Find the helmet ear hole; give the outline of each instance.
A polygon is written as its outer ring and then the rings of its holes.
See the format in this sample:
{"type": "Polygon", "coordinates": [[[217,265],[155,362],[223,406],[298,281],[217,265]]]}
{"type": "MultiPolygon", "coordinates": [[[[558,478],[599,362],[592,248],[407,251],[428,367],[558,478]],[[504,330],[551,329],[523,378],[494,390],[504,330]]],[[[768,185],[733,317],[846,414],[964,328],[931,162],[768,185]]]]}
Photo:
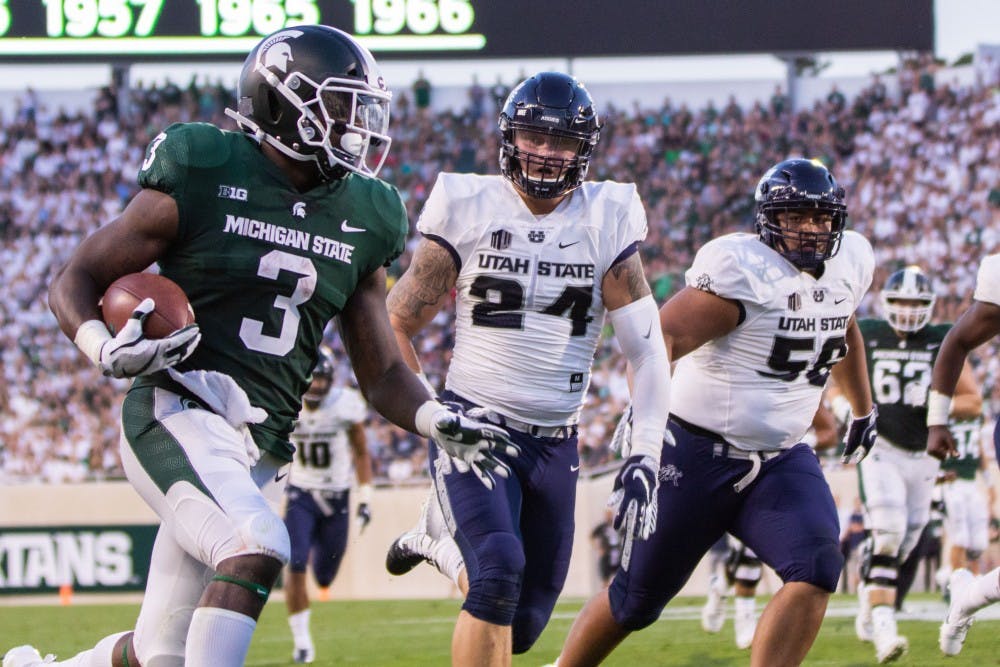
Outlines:
{"type": "Polygon", "coordinates": [[[282,106],[277,94],[273,88],[265,87],[264,92],[265,105],[267,117],[270,123],[275,124],[281,120],[282,112],[282,106]]]}

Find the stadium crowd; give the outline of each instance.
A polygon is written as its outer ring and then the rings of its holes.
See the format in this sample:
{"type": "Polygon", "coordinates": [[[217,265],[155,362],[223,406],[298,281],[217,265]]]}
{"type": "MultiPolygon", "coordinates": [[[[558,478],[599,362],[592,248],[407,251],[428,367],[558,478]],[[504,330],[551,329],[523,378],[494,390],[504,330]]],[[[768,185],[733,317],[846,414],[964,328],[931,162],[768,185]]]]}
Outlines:
{"type": "MultiPolygon", "coordinates": [[[[849,225],[871,239],[878,263],[875,281],[860,314],[878,313],[877,291],[888,274],[906,264],[920,264],[933,278],[938,297],[935,319],[949,322],[969,304],[979,258],[998,249],[1000,229],[1000,165],[991,157],[1000,154],[1000,75],[992,68],[975,85],[961,86],[944,78],[930,59],[918,58],[896,72],[899,94],[893,94],[877,75],[863,92],[849,100],[835,85],[825,99],[794,113],[782,91],[746,107],[735,102],[692,109],[666,99],[656,108],[603,106],[604,128],[590,178],[637,182],[647,210],[650,232],[641,252],[657,301],[661,303],[683,283],[683,272],[702,243],[725,231],[752,230],[752,201],[747,197],[764,167],[791,155],[818,157],[831,168],[848,192],[849,225]]],[[[22,95],[16,113],[0,120],[0,275],[7,297],[0,301],[0,480],[60,482],[119,477],[117,397],[127,388],[124,381],[106,379],[60,334],[45,301],[48,282],[86,233],[114,217],[136,190],[136,177],[147,142],[173,121],[203,120],[233,129],[223,112],[232,95],[222,85],[134,87],[126,101],[111,87],[102,90],[93,108],[79,113],[47,108],[31,90],[22,95]]],[[[467,109],[436,112],[412,103],[404,90],[393,103],[392,150],[380,176],[398,187],[414,223],[439,171],[497,172],[495,95],[484,95],[475,83],[467,109]]],[[[628,398],[623,361],[607,336],[595,367],[580,438],[583,466],[593,470],[612,459],[606,442],[628,398]]],[[[373,417],[368,435],[377,479],[400,483],[426,476],[426,447],[412,435],[373,417]]],[[[424,332],[416,345],[430,381],[440,387],[453,342],[448,308],[424,332]]],[[[1000,364],[995,347],[986,347],[974,359],[990,419],[1000,408],[1000,364]]],[[[409,251],[390,270],[390,279],[400,276],[409,262],[409,251]]],[[[341,346],[333,329],[328,334],[335,351],[341,346]]],[[[350,367],[343,361],[339,379],[347,380],[350,367]]]]}

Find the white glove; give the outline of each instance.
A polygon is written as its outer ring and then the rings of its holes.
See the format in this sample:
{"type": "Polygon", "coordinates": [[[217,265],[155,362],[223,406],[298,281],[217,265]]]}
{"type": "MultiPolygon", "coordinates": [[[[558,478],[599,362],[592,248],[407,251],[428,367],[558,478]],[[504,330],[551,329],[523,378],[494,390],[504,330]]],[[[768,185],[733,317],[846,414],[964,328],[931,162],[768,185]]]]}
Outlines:
{"type": "Polygon", "coordinates": [[[229,425],[241,433],[251,468],[260,460],[261,453],[250,432],[249,425],[264,422],[268,416],[266,411],[251,404],[245,392],[231,376],[216,371],[196,370],[182,373],[173,368],[168,370],[170,377],[206,403],[211,410],[225,419],[229,425]]]}
{"type": "Polygon", "coordinates": [[[510,456],[517,456],[520,451],[517,445],[511,441],[508,434],[503,428],[487,422],[477,420],[465,414],[457,404],[447,404],[432,400],[421,405],[415,416],[415,423],[420,434],[431,439],[451,457],[458,472],[463,473],[472,470],[483,484],[491,491],[495,486],[494,473],[506,479],[510,474],[509,466],[495,457],[494,452],[499,450],[510,456]]]}
{"type": "Polygon", "coordinates": [[[147,298],[138,305],[125,325],[115,337],[107,339],[100,345],[96,360],[81,340],[82,331],[78,331],[76,342],[100,367],[104,375],[120,378],[150,374],[173,366],[191,355],[200,341],[201,335],[197,323],[187,326],[162,339],[148,339],[143,332],[143,322],[155,308],[154,300],[147,298]]]}

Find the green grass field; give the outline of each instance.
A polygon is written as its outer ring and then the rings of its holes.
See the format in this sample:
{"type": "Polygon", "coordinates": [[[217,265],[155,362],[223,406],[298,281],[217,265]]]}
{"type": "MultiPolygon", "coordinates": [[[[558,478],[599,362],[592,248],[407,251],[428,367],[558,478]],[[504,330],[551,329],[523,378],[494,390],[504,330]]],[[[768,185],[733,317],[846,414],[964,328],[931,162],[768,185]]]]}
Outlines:
{"type": "MultiPolygon", "coordinates": [[[[427,601],[326,602],[313,604],[313,631],[318,653],[317,665],[425,666],[449,664],[450,635],[459,604],[457,600],[427,601]]],[[[605,664],[631,667],[662,665],[701,667],[749,664],[749,653],[734,648],[731,615],[720,635],[702,633],[696,615],[701,599],[681,598],[671,604],[659,623],[629,638],[605,664]]],[[[138,608],[134,605],[74,605],[66,607],[50,606],[0,607],[0,652],[15,644],[30,643],[63,659],[92,646],[99,637],[132,626],[138,608]]],[[[944,658],[937,648],[938,620],[901,620],[899,630],[910,638],[910,653],[896,664],[925,666],[1000,665],[1000,620],[985,620],[975,623],[960,657],[944,658]]],[[[836,595],[819,637],[805,663],[811,665],[861,666],[875,664],[872,646],[855,640],[853,628],[853,598],[836,595]]],[[[290,664],[291,642],[282,602],[275,600],[264,611],[246,664],[260,667],[290,664]]],[[[560,603],[549,626],[529,654],[515,657],[514,665],[538,667],[553,660],[582,601],[570,600],[560,603]]],[[[910,615],[932,617],[945,607],[929,595],[913,595],[908,603],[921,612],[910,615]]]]}

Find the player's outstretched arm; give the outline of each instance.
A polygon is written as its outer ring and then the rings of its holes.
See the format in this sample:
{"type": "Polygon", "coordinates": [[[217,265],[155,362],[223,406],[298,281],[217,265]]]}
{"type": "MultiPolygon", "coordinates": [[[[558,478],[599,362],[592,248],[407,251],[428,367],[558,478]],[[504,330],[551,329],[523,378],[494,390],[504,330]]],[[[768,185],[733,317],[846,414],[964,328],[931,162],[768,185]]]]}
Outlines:
{"type": "Polygon", "coordinates": [[[1000,333],[1000,306],[989,302],[973,301],[972,304],[945,336],[933,368],[931,387],[928,397],[928,411],[927,418],[928,430],[927,453],[940,459],[957,454],[956,444],[947,426],[948,417],[952,409],[952,399],[960,382],[970,351],[1000,333]]]}
{"type": "Polygon", "coordinates": [[[367,438],[363,422],[354,422],[348,427],[347,434],[354,468],[358,484],[358,506],[356,516],[356,522],[362,532],[372,520],[371,507],[373,493],[373,469],[371,457],[367,445],[367,438]]]}
{"type": "Polygon", "coordinates": [[[494,486],[494,473],[506,478],[510,469],[493,455],[495,449],[516,457],[518,451],[505,430],[495,425],[470,418],[454,406],[443,404],[436,400],[420,378],[405,362],[389,320],[385,294],[385,270],[381,268],[362,280],[346,303],[339,317],[341,334],[360,388],[367,401],[384,417],[401,427],[431,439],[451,456],[472,469],[487,488],[494,486]]]}
{"type": "Polygon", "coordinates": [[[353,294],[348,299],[338,319],[342,337],[360,388],[369,404],[390,421],[412,432],[417,432],[414,417],[418,408],[425,402],[432,399],[431,394],[405,362],[392,328],[386,306],[386,275],[383,267],[361,280],[353,294]]]}

